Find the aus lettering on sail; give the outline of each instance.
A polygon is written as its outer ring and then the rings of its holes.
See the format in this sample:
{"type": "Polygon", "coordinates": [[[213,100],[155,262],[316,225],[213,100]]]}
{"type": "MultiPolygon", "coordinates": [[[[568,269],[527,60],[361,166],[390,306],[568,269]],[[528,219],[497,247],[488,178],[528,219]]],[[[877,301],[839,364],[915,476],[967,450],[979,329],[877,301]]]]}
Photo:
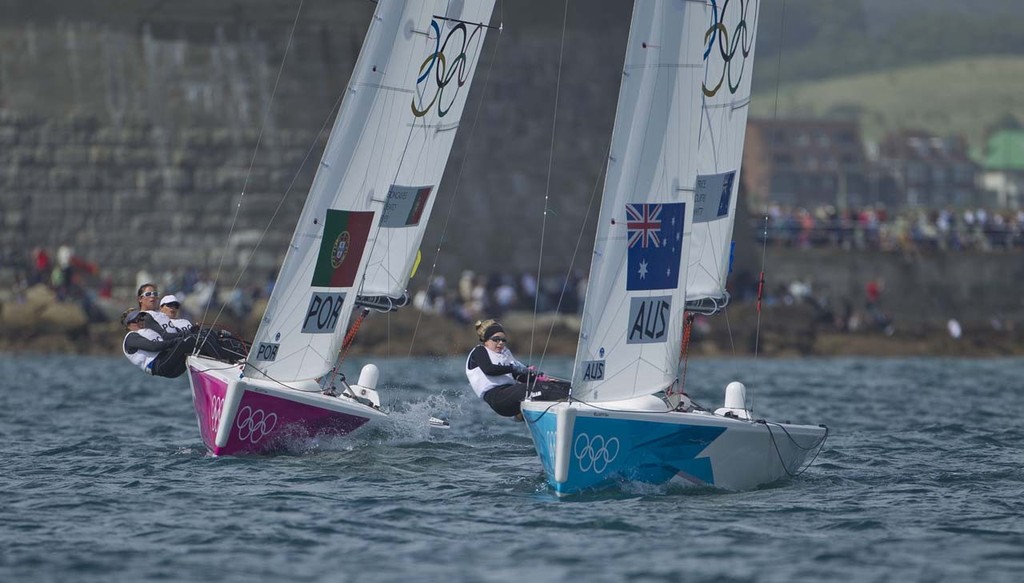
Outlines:
{"type": "Polygon", "coordinates": [[[595,381],[604,379],[605,369],[605,360],[596,360],[594,361],[587,361],[583,362],[583,370],[584,372],[583,381],[595,381]]]}
{"type": "MultiPolygon", "coordinates": [[[[627,224],[627,270],[626,287],[628,291],[673,290],[678,288],[683,242],[685,203],[638,204],[626,204],[627,224]]],[[[666,341],[672,310],[672,295],[651,297],[631,297],[628,324],[627,344],[661,343],[666,341]]]]}

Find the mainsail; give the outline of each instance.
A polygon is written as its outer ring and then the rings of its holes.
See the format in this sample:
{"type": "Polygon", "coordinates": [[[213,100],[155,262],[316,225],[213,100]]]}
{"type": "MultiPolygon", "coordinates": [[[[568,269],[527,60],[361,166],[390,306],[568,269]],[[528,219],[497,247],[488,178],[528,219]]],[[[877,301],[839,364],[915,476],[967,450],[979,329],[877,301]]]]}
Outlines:
{"type": "Polygon", "coordinates": [[[701,81],[703,77],[702,38],[706,25],[703,3],[669,0],[635,3],[632,19],[620,92],[573,377],[573,395],[585,401],[603,401],[623,399],[664,389],[675,377],[685,295],[685,258],[693,212],[692,184],[696,169],[701,81]]]}
{"type": "Polygon", "coordinates": [[[332,368],[357,296],[402,294],[432,208],[468,94],[493,7],[493,0],[379,1],[343,101],[244,370],[245,375],[285,382],[318,377],[332,368]]]}
{"type": "Polygon", "coordinates": [[[663,0],[637,2],[634,8],[589,281],[573,378],[573,396],[592,402],[620,400],[664,390],[676,380],[685,302],[724,295],[749,91],[753,36],[757,9],[756,0],[719,3],[714,0],[663,0]]]}

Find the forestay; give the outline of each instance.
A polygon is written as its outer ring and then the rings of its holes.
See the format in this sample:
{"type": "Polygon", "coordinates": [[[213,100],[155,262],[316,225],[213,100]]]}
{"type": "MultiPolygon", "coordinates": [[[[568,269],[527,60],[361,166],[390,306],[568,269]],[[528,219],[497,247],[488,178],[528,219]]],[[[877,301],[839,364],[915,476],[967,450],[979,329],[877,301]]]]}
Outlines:
{"type": "Polygon", "coordinates": [[[284,382],[319,377],[330,369],[340,346],[357,295],[402,295],[423,234],[462,114],[493,7],[493,0],[469,0],[462,2],[409,0],[405,1],[379,1],[349,85],[243,373],[284,382]]]}
{"type": "Polygon", "coordinates": [[[675,380],[682,329],[687,247],[692,237],[693,191],[697,169],[697,151],[704,72],[704,37],[711,9],[702,1],[666,0],[637,2],[634,7],[592,263],[573,378],[573,396],[592,402],[624,399],[663,390],[675,380]]]}

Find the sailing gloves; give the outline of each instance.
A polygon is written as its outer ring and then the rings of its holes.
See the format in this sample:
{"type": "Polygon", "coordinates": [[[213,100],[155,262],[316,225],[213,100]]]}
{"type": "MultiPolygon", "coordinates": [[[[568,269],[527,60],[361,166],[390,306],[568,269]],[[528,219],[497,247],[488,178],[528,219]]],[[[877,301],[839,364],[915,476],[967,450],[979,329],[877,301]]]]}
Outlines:
{"type": "Polygon", "coordinates": [[[528,366],[521,363],[516,363],[512,365],[513,369],[513,373],[517,375],[523,374],[524,375],[543,375],[543,373],[539,372],[536,366],[528,366]]]}

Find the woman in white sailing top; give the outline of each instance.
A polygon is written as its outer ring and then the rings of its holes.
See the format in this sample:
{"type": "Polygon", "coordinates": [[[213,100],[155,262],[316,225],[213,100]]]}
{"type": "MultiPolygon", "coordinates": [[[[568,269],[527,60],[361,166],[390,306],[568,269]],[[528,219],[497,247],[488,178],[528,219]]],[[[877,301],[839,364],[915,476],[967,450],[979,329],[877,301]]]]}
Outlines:
{"type": "Polygon", "coordinates": [[[501,324],[494,320],[477,321],[475,326],[480,342],[470,353],[467,359],[466,374],[475,393],[481,398],[498,414],[505,417],[515,417],[521,421],[520,403],[529,395],[532,400],[552,401],[568,398],[568,384],[553,381],[541,373],[517,360],[508,348],[508,336],[501,324]]]}
{"type": "Polygon", "coordinates": [[[158,301],[160,295],[155,284],[146,282],[137,289],[138,310],[148,316],[141,320],[144,328],[156,333],[161,339],[168,340],[180,339],[181,343],[174,355],[173,361],[168,360],[165,368],[169,374],[160,376],[178,376],[185,371],[185,358],[199,345],[199,354],[227,362],[233,363],[244,358],[248,351],[248,346],[225,330],[213,330],[194,325],[191,321],[178,316],[180,301],[173,295],[167,295],[158,301]],[[202,328],[206,333],[198,334],[202,328]]]}
{"type": "Polygon", "coordinates": [[[150,329],[165,337],[169,334],[176,334],[177,330],[172,329],[170,317],[165,314],[160,308],[158,301],[160,295],[154,283],[144,283],[138,289],[137,297],[139,310],[148,314],[150,317],[144,320],[144,324],[150,329]]]}
{"type": "Polygon", "coordinates": [[[191,330],[194,326],[190,320],[180,317],[180,311],[181,303],[175,295],[166,295],[160,300],[159,311],[168,317],[168,326],[179,332],[186,332],[191,330]]]}
{"type": "Polygon", "coordinates": [[[185,371],[184,358],[189,353],[184,348],[180,339],[165,339],[155,331],[145,327],[144,321],[148,316],[147,312],[129,308],[122,316],[122,323],[128,331],[123,340],[122,348],[125,355],[130,361],[148,374],[173,378],[181,375],[185,371]]]}

